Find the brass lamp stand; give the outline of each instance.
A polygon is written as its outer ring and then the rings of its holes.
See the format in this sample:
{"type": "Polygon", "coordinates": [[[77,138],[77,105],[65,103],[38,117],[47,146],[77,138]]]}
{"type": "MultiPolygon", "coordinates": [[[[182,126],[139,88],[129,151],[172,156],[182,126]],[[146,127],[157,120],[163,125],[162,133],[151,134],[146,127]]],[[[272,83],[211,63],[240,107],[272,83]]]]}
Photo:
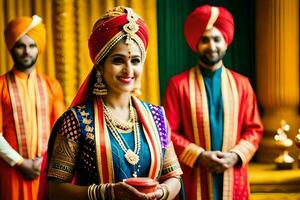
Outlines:
{"type": "MultiPolygon", "coordinates": [[[[299,127],[298,132],[295,138],[295,142],[296,146],[300,149],[300,129],[299,127]]],[[[298,160],[298,167],[300,170],[300,155],[299,153],[298,160]]]]}
{"type": "Polygon", "coordinates": [[[281,124],[281,128],[278,129],[277,132],[274,137],[276,146],[280,149],[280,154],[276,157],[274,161],[276,165],[276,169],[292,169],[294,161],[294,158],[289,155],[288,148],[292,146],[293,145],[293,141],[292,140],[288,138],[286,133],[290,130],[290,126],[283,120],[279,123],[281,124]]]}

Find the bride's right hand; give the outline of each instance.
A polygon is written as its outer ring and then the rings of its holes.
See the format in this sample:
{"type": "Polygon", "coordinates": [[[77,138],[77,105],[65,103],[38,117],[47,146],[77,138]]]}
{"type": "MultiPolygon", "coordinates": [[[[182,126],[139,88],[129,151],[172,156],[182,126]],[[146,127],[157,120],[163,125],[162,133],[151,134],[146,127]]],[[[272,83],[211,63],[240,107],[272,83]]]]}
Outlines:
{"type": "Polygon", "coordinates": [[[112,185],[114,193],[114,195],[116,200],[147,200],[149,199],[147,195],[138,191],[138,190],[131,186],[123,182],[120,182],[112,185]]]}

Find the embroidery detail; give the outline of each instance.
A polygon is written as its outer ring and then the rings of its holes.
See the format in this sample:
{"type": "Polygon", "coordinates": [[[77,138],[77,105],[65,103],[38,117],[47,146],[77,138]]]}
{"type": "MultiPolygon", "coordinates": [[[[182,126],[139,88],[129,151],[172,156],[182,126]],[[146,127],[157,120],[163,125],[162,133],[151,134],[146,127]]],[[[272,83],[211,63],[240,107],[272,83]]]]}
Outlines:
{"type": "Polygon", "coordinates": [[[69,181],[71,181],[74,173],[74,171],[76,160],[76,156],[78,153],[79,148],[78,144],[74,141],[63,136],[59,134],[56,137],[52,155],[53,155],[49,167],[49,173],[48,171],[49,176],[58,178],[62,180],[69,181]]]}
{"type": "Polygon", "coordinates": [[[74,110],[76,114],[82,133],[80,134],[83,136],[82,145],[82,151],[79,158],[80,166],[78,170],[78,174],[80,174],[80,176],[78,176],[78,183],[82,184],[83,185],[90,185],[94,183],[99,183],[99,178],[97,162],[96,155],[96,146],[95,129],[92,106],[90,102],[85,102],[88,103],[82,106],[77,106],[74,110]]]}
{"type": "Polygon", "coordinates": [[[166,148],[168,144],[168,138],[167,125],[163,117],[164,116],[164,112],[163,111],[159,106],[155,106],[150,104],[150,109],[154,119],[154,121],[158,130],[160,136],[161,142],[163,148],[166,148]]]}
{"type": "Polygon", "coordinates": [[[77,106],[79,112],[82,118],[82,122],[84,125],[84,130],[86,133],[86,137],[92,140],[96,139],[95,138],[94,133],[94,127],[91,126],[92,122],[92,120],[88,118],[90,115],[86,110],[86,106],[77,106]]]}

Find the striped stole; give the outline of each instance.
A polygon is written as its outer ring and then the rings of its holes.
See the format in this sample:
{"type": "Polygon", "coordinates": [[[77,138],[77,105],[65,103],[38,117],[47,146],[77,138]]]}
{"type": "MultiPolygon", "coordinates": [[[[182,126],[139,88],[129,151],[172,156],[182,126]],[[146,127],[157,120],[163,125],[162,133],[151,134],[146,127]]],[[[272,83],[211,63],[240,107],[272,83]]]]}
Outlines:
{"type": "MultiPolygon", "coordinates": [[[[8,87],[11,101],[16,132],[18,144],[18,149],[20,154],[25,158],[31,158],[31,150],[33,148],[28,145],[30,139],[28,135],[28,125],[24,122],[26,121],[25,110],[26,109],[22,103],[22,98],[20,95],[19,87],[14,74],[11,70],[6,76],[6,79],[8,83],[8,87]]],[[[50,132],[49,101],[47,93],[47,89],[45,81],[38,75],[31,78],[34,78],[35,102],[36,117],[37,121],[36,123],[37,127],[36,126],[38,136],[37,143],[37,155],[38,157],[43,155],[47,148],[47,144],[50,132]]]]}
{"type": "MultiPolygon", "coordinates": [[[[189,75],[190,105],[191,109],[194,138],[195,144],[202,147],[206,150],[211,150],[210,129],[209,112],[207,96],[204,81],[198,65],[190,70],[189,75]]],[[[237,136],[238,117],[239,105],[239,100],[238,93],[235,81],[231,73],[227,68],[223,67],[221,77],[221,89],[224,113],[223,130],[223,138],[222,151],[229,151],[235,144],[237,136]]],[[[209,196],[209,199],[213,199],[213,184],[212,175],[209,173],[205,173],[197,167],[197,199],[201,199],[202,196],[209,196]],[[208,194],[202,194],[206,192],[201,191],[201,182],[207,182],[208,188],[208,194]]],[[[224,172],[223,189],[223,199],[232,199],[233,175],[233,170],[232,168],[224,172]]]]}
{"type": "MultiPolygon", "coordinates": [[[[157,117],[154,113],[157,108],[152,108],[150,105],[146,104],[134,97],[132,97],[136,110],[137,108],[138,117],[141,122],[143,126],[144,132],[147,142],[149,146],[151,157],[151,163],[148,177],[155,179],[157,179],[161,174],[163,153],[161,148],[165,148],[167,140],[166,136],[167,133],[165,128],[166,124],[161,123],[157,124],[157,117]]],[[[110,183],[114,182],[113,161],[108,130],[107,129],[103,113],[103,107],[102,103],[101,98],[97,98],[94,102],[94,109],[95,131],[95,135],[96,153],[98,169],[99,179],[99,183],[110,183]]]]}

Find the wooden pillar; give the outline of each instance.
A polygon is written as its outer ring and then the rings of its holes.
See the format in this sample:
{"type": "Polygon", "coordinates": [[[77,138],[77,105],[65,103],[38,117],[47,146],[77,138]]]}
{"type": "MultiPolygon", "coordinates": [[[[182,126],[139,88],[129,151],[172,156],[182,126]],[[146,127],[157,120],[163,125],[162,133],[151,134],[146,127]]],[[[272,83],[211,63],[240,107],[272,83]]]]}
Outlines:
{"type": "Polygon", "coordinates": [[[61,81],[64,92],[67,107],[71,102],[76,93],[77,89],[77,85],[76,81],[78,78],[76,75],[77,70],[75,61],[76,61],[75,55],[76,55],[75,51],[76,47],[75,33],[76,29],[75,28],[74,5],[74,0],[55,0],[53,3],[54,15],[53,24],[54,31],[55,47],[55,54],[56,74],[57,78],[61,81]]]}
{"type": "MultiPolygon", "coordinates": [[[[256,62],[258,97],[263,109],[263,114],[262,118],[265,129],[264,136],[257,155],[257,160],[261,162],[272,162],[276,156],[278,150],[274,143],[274,135],[280,126],[280,120],[284,119],[291,127],[288,137],[293,140],[300,125],[299,120],[299,0],[256,0],[256,62]]],[[[295,146],[293,146],[290,151],[295,159],[297,154],[295,146]]]]}

